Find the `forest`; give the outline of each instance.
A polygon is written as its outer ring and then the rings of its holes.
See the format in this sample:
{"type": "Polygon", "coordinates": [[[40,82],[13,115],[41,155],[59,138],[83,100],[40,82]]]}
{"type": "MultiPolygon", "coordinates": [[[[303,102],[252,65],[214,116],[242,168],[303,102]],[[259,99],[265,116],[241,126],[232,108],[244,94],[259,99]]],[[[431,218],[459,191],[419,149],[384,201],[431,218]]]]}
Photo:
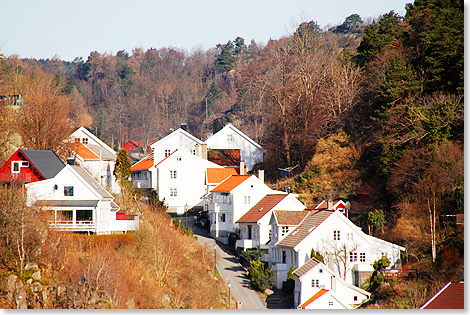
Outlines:
{"type": "Polygon", "coordinates": [[[405,17],[392,11],[367,22],[357,14],[349,15],[342,24],[324,30],[314,21],[303,22],[288,36],[261,44],[238,37],[206,51],[198,49],[189,52],[171,47],[120,51],[115,54],[91,52],[87,59],[79,58],[69,63],[56,58],[39,60],[8,56],[0,61],[0,95],[23,95],[24,103],[20,112],[12,112],[0,105],[0,166],[9,158],[18,142],[26,149],[50,149],[65,155],[62,141],[77,127],[85,126],[116,150],[129,139],[151,144],[183,124],[188,124],[188,131],[204,141],[212,131],[212,122],[217,119],[232,123],[266,149],[265,158],[255,169],[265,169],[266,179],[272,187],[282,189],[288,186],[309,206],[329,197],[351,201],[353,220],[369,233],[407,247],[405,263],[426,273],[423,277],[432,281],[460,281],[464,260],[463,226],[456,223],[464,211],[464,3],[460,0],[416,0],[407,6],[405,17]],[[279,170],[291,167],[288,177],[281,177],[279,170]]]}

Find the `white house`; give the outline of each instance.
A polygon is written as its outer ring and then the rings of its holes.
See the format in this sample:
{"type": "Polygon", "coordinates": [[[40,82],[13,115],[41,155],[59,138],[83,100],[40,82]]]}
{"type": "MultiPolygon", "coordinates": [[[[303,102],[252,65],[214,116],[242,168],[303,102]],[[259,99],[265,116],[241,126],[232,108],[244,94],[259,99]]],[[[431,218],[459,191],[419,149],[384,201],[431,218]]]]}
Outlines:
{"type": "Polygon", "coordinates": [[[232,175],[226,179],[213,189],[207,199],[209,215],[211,223],[210,231],[213,237],[227,244],[229,233],[236,233],[239,225],[235,222],[240,219],[247,211],[267,194],[277,193],[272,190],[262,181],[253,175],[232,175]]]}
{"type": "Polygon", "coordinates": [[[146,157],[145,157],[131,166],[131,170],[133,181],[134,188],[143,189],[151,189],[155,187],[152,181],[152,171],[154,168],[154,155],[153,153],[146,157]]]}
{"type": "Polygon", "coordinates": [[[96,181],[88,171],[77,165],[67,165],[54,177],[46,180],[35,182],[25,185],[27,189],[27,201],[29,205],[41,206],[45,210],[52,210],[54,214],[52,220],[51,225],[55,228],[62,230],[80,232],[86,232],[96,234],[104,234],[121,233],[138,229],[139,220],[138,216],[130,216],[125,214],[114,201],[114,197],[102,186],[96,181]]]}
{"type": "Polygon", "coordinates": [[[316,259],[312,258],[292,273],[295,275],[294,300],[294,306],[300,308],[325,309],[334,308],[353,308],[358,306],[370,298],[370,293],[353,285],[346,282],[333,271],[316,259]],[[333,296],[325,295],[326,299],[319,299],[323,294],[328,293],[324,291],[333,292],[333,296]],[[322,295],[318,294],[322,291],[322,295]]]}
{"type": "Polygon", "coordinates": [[[272,234],[270,222],[271,216],[274,210],[281,210],[301,211],[305,209],[305,206],[297,199],[298,195],[279,192],[278,194],[268,194],[263,198],[238,220],[235,222],[239,224],[240,238],[236,243],[236,248],[240,248],[244,250],[251,249],[258,249],[266,251],[267,255],[269,241],[272,239],[272,234]]]}
{"type": "Polygon", "coordinates": [[[90,172],[95,179],[103,186],[109,188],[112,192],[116,194],[120,192],[120,187],[116,180],[115,176],[113,175],[117,154],[113,149],[84,127],[80,127],[70,135],[66,141],[67,141],[77,163],[90,172]]]}
{"type": "Polygon", "coordinates": [[[209,149],[240,149],[241,160],[244,161],[248,171],[251,171],[256,164],[263,161],[264,149],[258,144],[242,132],[229,123],[220,130],[208,138],[205,142],[209,149]]]}
{"type": "Polygon", "coordinates": [[[387,256],[391,263],[391,268],[401,265],[400,252],[406,250],[403,247],[368,235],[350,221],[342,212],[326,209],[314,209],[309,212],[299,225],[278,242],[270,250],[271,265],[277,277],[277,287],[282,286],[282,281],[286,279],[290,266],[298,268],[310,259],[311,250],[321,253],[328,267],[349,283],[359,286],[367,279],[373,271],[372,264],[383,256],[387,256]]]}
{"type": "Polygon", "coordinates": [[[335,310],[352,309],[354,308],[347,304],[343,301],[336,295],[334,291],[330,290],[322,289],[318,289],[314,295],[297,307],[299,309],[316,309],[314,310],[322,309],[335,310]]]}
{"type": "Polygon", "coordinates": [[[155,164],[159,163],[161,161],[166,157],[176,150],[193,154],[196,154],[195,149],[195,145],[202,145],[203,142],[183,129],[181,127],[175,131],[169,134],[161,139],[150,145],[150,147],[153,151],[155,164]]]}
{"type": "Polygon", "coordinates": [[[202,209],[204,206],[204,201],[200,198],[206,193],[206,170],[209,168],[221,168],[223,167],[184,150],[177,149],[153,167],[152,176],[152,182],[161,201],[163,198],[168,206],[168,212],[172,212],[182,214],[188,209],[196,207],[202,209]]]}

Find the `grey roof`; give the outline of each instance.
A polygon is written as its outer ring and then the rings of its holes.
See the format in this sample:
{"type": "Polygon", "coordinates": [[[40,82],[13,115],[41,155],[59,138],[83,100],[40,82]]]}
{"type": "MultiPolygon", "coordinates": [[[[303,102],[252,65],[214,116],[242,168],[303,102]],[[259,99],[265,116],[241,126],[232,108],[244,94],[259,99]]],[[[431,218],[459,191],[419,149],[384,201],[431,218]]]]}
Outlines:
{"type": "Polygon", "coordinates": [[[106,198],[113,198],[113,196],[106,190],[92,177],[90,173],[89,173],[84,169],[80,166],[74,165],[70,165],[83,179],[99,193],[101,197],[106,198]]]}
{"type": "Polygon", "coordinates": [[[116,161],[116,155],[112,153],[108,150],[105,148],[104,148],[99,145],[87,144],[83,144],[92,151],[98,156],[100,156],[100,148],[101,150],[101,156],[102,160],[105,160],[116,161]]]}
{"type": "Polygon", "coordinates": [[[65,165],[55,153],[54,151],[50,150],[31,150],[19,149],[29,161],[45,178],[45,179],[49,179],[55,177],[65,165]]]}
{"type": "Polygon", "coordinates": [[[100,200],[37,200],[34,205],[37,206],[44,206],[63,207],[96,207],[99,201],[100,200]]]}
{"type": "Polygon", "coordinates": [[[303,221],[291,232],[283,239],[276,244],[280,246],[284,246],[293,248],[296,246],[308,235],[334,212],[330,210],[315,210],[310,211],[303,221]]]}
{"type": "Polygon", "coordinates": [[[298,276],[299,277],[303,276],[303,275],[316,266],[321,263],[321,262],[314,258],[312,258],[303,265],[294,271],[293,274],[298,276]]]}

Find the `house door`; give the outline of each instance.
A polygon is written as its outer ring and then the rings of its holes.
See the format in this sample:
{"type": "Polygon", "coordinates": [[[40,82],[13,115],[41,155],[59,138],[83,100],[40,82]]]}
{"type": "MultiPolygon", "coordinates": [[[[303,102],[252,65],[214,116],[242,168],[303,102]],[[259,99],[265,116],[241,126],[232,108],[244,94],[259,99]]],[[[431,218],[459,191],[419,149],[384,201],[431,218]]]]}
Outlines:
{"type": "Polygon", "coordinates": [[[249,225],[247,226],[248,230],[248,234],[247,239],[252,239],[252,225],[249,225]]]}

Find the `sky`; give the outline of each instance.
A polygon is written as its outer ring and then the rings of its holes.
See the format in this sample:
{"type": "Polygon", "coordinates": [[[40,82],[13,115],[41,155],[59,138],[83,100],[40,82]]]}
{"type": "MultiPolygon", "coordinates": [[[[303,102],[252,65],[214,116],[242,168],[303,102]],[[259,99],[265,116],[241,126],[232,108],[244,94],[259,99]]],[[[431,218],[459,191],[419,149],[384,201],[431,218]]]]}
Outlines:
{"type": "Polygon", "coordinates": [[[63,60],[72,61],[77,57],[82,57],[85,61],[91,52],[96,51],[115,55],[119,50],[126,50],[130,55],[135,48],[144,49],[170,47],[184,50],[188,52],[198,49],[206,50],[234,39],[240,35],[248,45],[253,39],[258,43],[266,44],[270,39],[274,40],[293,33],[300,22],[315,20],[322,28],[341,24],[349,15],[359,14],[363,20],[374,18],[393,10],[403,17],[406,12],[404,6],[414,0],[239,0],[235,1],[215,0],[77,0],[0,0],[0,53],[6,56],[17,55],[21,58],[50,59],[57,57],[63,60]]]}

